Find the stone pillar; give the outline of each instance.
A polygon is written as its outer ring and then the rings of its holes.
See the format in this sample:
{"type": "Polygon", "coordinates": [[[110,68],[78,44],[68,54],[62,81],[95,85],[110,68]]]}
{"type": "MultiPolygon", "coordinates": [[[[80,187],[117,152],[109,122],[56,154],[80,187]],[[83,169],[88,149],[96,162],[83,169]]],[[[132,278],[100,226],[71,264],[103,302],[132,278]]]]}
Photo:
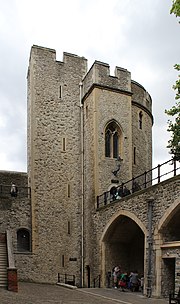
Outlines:
{"type": "Polygon", "coordinates": [[[179,293],[177,292],[179,292],[180,284],[180,256],[179,249],[176,249],[176,255],[177,253],[175,268],[175,292],[179,293]]]}
{"type": "Polygon", "coordinates": [[[8,268],[8,289],[9,291],[18,292],[18,286],[17,273],[17,269],[15,268],[8,268]]]}

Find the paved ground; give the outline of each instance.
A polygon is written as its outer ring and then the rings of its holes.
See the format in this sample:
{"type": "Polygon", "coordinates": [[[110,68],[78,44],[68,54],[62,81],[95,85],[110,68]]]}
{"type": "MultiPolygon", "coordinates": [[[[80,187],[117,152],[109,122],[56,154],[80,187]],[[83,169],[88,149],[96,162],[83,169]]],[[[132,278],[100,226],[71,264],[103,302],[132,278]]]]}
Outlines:
{"type": "Polygon", "coordinates": [[[118,303],[125,304],[167,304],[168,300],[159,299],[147,298],[141,295],[141,293],[122,292],[118,290],[110,289],[93,289],[95,288],[87,289],[70,289],[63,287],[55,285],[38,284],[30,283],[19,283],[19,293],[10,292],[4,289],[0,289],[0,304],[114,304],[118,303]]]}

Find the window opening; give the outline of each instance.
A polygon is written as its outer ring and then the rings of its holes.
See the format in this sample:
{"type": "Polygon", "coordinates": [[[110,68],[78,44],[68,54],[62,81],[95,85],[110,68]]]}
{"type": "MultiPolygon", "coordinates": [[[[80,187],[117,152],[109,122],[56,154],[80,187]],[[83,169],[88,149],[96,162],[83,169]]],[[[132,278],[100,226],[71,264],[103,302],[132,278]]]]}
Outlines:
{"type": "Polygon", "coordinates": [[[118,153],[119,139],[117,131],[116,131],[113,136],[113,158],[118,158],[118,153]]]}
{"type": "Polygon", "coordinates": [[[105,133],[105,156],[107,157],[118,158],[120,153],[119,154],[120,137],[120,133],[117,126],[115,122],[111,122],[106,128],[105,133]]]}
{"type": "Polygon", "coordinates": [[[110,157],[111,155],[111,131],[109,130],[107,130],[105,137],[105,155],[106,157],[110,157]]]}
{"type": "Polygon", "coordinates": [[[86,120],[88,117],[88,106],[86,106],[86,120]]]}
{"type": "Polygon", "coordinates": [[[66,138],[63,138],[62,145],[62,149],[65,153],[66,149],[66,138]]]}
{"type": "Polygon", "coordinates": [[[64,259],[64,255],[62,255],[62,260],[61,258],[62,266],[63,268],[65,265],[64,259]]]}
{"type": "Polygon", "coordinates": [[[136,164],[136,147],[134,147],[134,164],[136,164]]]}
{"type": "Polygon", "coordinates": [[[70,221],[68,221],[68,233],[70,236],[71,230],[70,227],[71,229],[70,225],[70,221]]]}
{"type": "Polygon", "coordinates": [[[19,229],[17,232],[17,250],[20,251],[30,251],[30,234],[28,230],[26,229],[19,229]]]}
{"type": "Polygon", "coordinates": [[[61,100],[62,96],[62,86],[60,84],[59,89],[59,97],[61,100]]]}
{"type": "Polygon", "coordinates": [[[142,129],[142,119],[143,115],[141,111],[139,114],[139,129],[142,129]]]}
{"type": "Polygon", "coordinates": [[[70,184],[68,184],[67,187],[67,195],[69,199],[70,197],[70,192],[71,188],[70,190],[70,184]]]}

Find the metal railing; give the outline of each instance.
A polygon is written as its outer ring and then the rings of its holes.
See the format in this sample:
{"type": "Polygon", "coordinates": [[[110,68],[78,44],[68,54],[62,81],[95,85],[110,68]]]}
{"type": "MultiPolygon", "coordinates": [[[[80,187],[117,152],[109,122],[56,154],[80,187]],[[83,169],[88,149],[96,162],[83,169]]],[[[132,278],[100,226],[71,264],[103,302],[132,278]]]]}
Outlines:
{"type": "Polygon", "coordinates": [[[99,275],[95,278],[94,278],[93,282],[94,286],[92,287],[97,288],[95,287],[101,288],[101,276],[99,275]]]}
{"type": "Polygon", "coordinates": [[[75,275],[68,274],[64,273],[66,274],[62,274],[58,273],[58,283],[62,283],[75,286],[75,275]]]}
{"type": "Polygon", "coordinates": [[[12,197],[19,198],[24,198],[22,197],[30,198],[31,196],[31,188],[29,187],[19,187],[18,185],[17,189],[17,193],[13,194],[11,192],[11,185],[8,185],[0,184],[0,198],[8,198],[12,197]]]}
{"type": "Polygon", "coordinates": [[[106,205],[122,198],[143,189],[145,189],[152,185],[162,182],[162,181],[177,175],[180,173],[180,165],[179,161],[176,161],[172,159],[171,159],[158,166],[148,171],[146,171],[142,174],[135,177],[117,186],[112,187],[110,191],[105,192],[101,195],[97,197],[97,209],[98,209],[106,205]]]}
{"type": "Polygon", "coordinates": [[[169,304],[178,303],[176,304],[180,303],[180,288],[178,292],[179,293],[175,293],[175,292],[169,294],[169,304]]]}

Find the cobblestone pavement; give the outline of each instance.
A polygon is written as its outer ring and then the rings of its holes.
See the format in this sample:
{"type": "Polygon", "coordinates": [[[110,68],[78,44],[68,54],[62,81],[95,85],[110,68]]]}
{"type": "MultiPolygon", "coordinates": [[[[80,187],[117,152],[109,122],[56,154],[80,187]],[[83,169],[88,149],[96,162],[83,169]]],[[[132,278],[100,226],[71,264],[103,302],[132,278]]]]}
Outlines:
{"type": "Polygon", "coordinates": [[[122,292],[118,290],[110,289],[93,289],[95,288],[87,289],[70,289],[63,287],[55,285],[38,284],[30,283],[20,283],[18,293],[10,292],[4,289],[0,289],[0,304],[111,304],[115,303],[128,304],[167,304],[168,300],[159,299],[147,298],[138,293],[122,292]]]}

